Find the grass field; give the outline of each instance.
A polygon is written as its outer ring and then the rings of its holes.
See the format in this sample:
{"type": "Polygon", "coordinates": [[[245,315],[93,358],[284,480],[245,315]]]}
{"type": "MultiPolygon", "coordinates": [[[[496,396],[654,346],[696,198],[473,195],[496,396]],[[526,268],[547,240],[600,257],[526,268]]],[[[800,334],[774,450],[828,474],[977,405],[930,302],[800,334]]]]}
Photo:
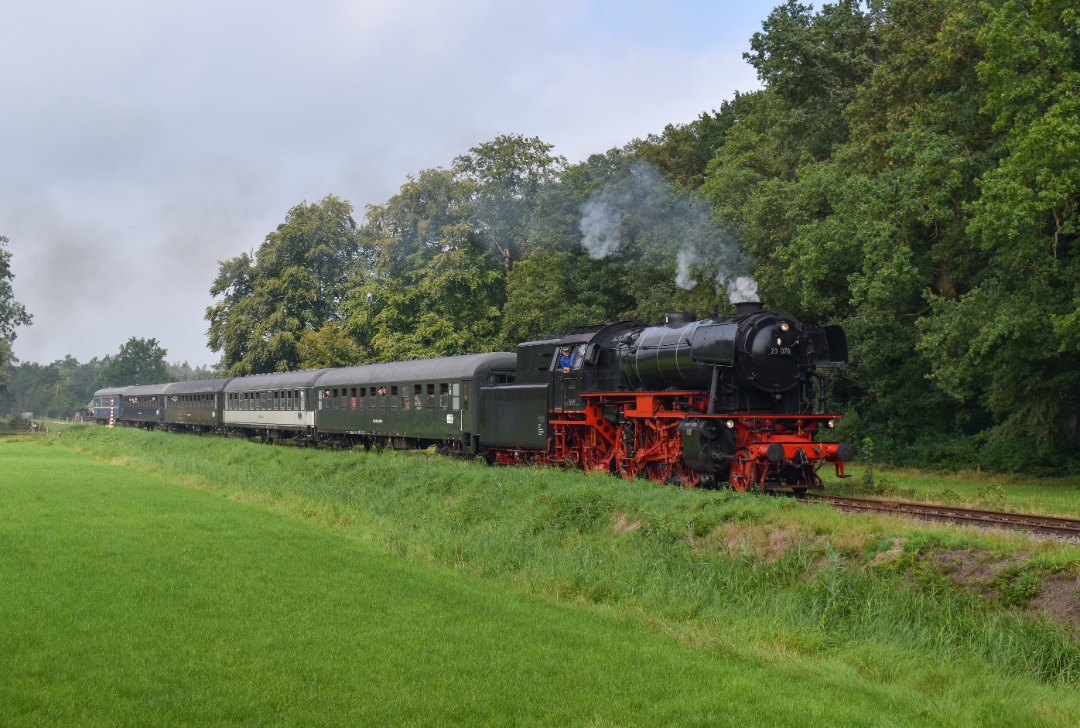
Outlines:
{"type": "Polygon", "coordinates": [[[945,473],[926,472],[912,469],[869,468],[861,463],[848,468],[851,478],[843,481],[828,478],[828,486],[831,492],[853,492],[875,494],[912,500],[965,505],[990,509],[1080,517],[1080,479],[1023,478],[1018,476],[971,472],[945,473]]]}
{"type": "MultiPolygon", "coordinates": [[[[912,589],[891,569],[854,568],[896,539],[891,521],[844,526],[836,514],[766,499],[684,491],[552,471],[493,469],[424,455],[340,453],[279,448],[222,439],[86,428],[48,439],[0,441],[0,725],[239,725],[474,724],[643,725],[1073,725],[1080,721],[1076,682],[1080,653],[1066,630],[987,607],[931,579],[912,589]]],[[[973,537],[979,548],[1028,548],[1015,541],[920,530],[905,536],[951,547],[973,537]]],[[[1069,566],[1076,556],[1070,549],[1037,546],[1046,562],[1069,566]]]]}

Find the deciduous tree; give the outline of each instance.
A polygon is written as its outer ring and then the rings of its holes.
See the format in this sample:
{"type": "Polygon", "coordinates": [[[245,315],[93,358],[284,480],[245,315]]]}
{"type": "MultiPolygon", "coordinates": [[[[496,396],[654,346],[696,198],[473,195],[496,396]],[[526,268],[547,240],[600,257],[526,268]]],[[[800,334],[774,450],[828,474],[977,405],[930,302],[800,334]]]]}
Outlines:
{"type": "Polygon", "coordinates": [[[281,225],[267,236],[253,258],[245,254],[220,263],[218,276],[211,287],[211,295],[221,298],[206,311],[210,349],[222,352],[221,369],[232,375],[294,370],[302,364],[300,342],[303,336],[341,318],[341,305],[347,294],[347,278],[357,253],[357,229],[350,204],[331,195],[316,204],[303,203],[292,208],[281,225]]]}
{"type": "Polygon", "coordinates": [[[165,359],[167,352],[153,337],[148,339],[131,337],[120,349],[116,355],[108,358],[101,371],[101,386],[120,386],[156,384],[170,381],[165,359]]]}

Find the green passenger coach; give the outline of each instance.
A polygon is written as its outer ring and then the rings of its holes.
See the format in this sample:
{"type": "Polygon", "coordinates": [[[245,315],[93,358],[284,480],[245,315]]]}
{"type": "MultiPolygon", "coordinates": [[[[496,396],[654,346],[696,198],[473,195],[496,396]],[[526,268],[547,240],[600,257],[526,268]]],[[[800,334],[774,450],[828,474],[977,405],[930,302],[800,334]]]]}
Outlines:
{"type": "Polygon", "coordinates": [[[446,451],[473,454],[478,452],[478,408],[476,398],[480,388],[501,377],[512,376],[516,366],[516,356],[507,352],[454,356],[445,358],[374,364],[325,371],[315,382],[316,426],[320,439],[344,446],[357,444],[383,446],[403,449],[435,445],[446,451]]]}

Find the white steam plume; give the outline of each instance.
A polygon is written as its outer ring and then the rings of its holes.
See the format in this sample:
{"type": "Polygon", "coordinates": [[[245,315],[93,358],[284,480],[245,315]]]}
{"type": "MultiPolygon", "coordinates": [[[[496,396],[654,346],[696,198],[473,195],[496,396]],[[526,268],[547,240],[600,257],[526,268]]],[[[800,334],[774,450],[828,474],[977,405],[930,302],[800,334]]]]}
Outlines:
{"type": "Polygon", "coordinates": [[[640,160],[632,164],[628,174],[594,193],[582,207],[579,225],[583,236],[582,243],[591,258],[600,259],[628,248],[632,241],[641,241],[646,247],[674,252],[676,268],[675,284],[685,290],[692,290],[699,283],[694,273],[694,266],[714,266],[716,284],[726,290],[732,303],[757,301],[757,284],[750,275],[752,262],[726,224],[712,216],[712,207],[706,199],[674,188],[650,165],[640,160]]]}

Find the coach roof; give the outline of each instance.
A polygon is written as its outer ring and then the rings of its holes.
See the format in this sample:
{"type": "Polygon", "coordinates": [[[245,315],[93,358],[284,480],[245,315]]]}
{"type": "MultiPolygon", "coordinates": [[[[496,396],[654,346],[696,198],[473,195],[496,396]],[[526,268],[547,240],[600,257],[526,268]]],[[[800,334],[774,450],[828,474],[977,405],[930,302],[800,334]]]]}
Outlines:
{"type": "Polygon", "coordinates": [[[215,378],[217,379],[199,380],[191,380],[173,383],[168,385],[165,390],[165,394],[170,395],[192,394],[215,393],[221,392],[227,383],[233,380],[231,378],[215,378]]]}
{"type": "Polygon", "coordinates": [[[109,387],[100,389],[94,392],[92,396],[95,397],[118,395],[122,394],[131,387],[109,387]]]}
{"type": "Polygon", "coordinates": [[[516,354],[502,352],[462,355],[442,358],[383,363],[327,370],[316,381],[316,387],[339,385],[359,385],[414,381],[433,382],[475,378],[478,373],[493,368],[516,368],[516,354]]]}
{"type": "Polygon", "coordinates": [[[125,388],[122,394],[126,397],[136,396],[159,395],[164,394],[165,388],[169,385],[166,383],[146,385],[138,385],[125,388]]]}
{"type": "Polygon", "coordinates": [[[325,369],[299,371],[280,373],[260,374],[235,378],[224,387],[224,392],[261,391],[283,389],[295,389],[311,387],[320,374],[328,370],[325,369]]]}

